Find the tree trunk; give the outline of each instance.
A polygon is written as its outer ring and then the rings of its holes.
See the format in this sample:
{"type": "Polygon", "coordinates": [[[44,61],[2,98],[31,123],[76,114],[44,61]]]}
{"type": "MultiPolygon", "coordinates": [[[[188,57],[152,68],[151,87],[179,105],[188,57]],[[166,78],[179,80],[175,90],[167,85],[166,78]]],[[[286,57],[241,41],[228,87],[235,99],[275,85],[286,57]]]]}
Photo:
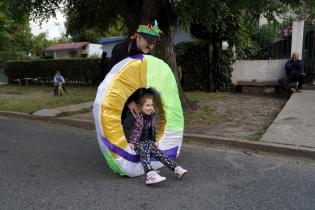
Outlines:
{"type": "Polygon", "coordinates": [[[215,87],[214,88],[213,72],[213,54],[214,46],[213,48],[213,43],[210,39],[210,41],[208,41],[208,48],[209,64],[209,87],[208,85],[207,90],[212,91],[210,92],[214,91],[215,87]]]}
{"type": "Polygon", "coordinates": [[[173,43],[174,26],[169,26],[169,31],[162,36],[160,40],[156,45],[154,50],[154,54],[158,57],[164,60],[170,67],[171,68],[176,79],[177,84],[182,105],[184,109],[194,109],[198,106],[194,103],[189,101],[184,92],[181,86],[180,79],[180,74],[177,65],[173,43]]]}

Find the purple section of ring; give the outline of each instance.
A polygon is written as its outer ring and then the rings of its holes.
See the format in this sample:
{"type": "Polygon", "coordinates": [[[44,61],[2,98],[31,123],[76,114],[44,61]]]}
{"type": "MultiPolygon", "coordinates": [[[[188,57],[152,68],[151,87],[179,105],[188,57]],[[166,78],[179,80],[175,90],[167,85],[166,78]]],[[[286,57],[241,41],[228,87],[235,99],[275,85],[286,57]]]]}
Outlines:
{"type": "Polygon", "coordinates": [[[129,56],[133,59],[143,60],[144,59],[144,55],[142,54],[135,54],[137,55],[129,56]]]}
{"type": "MultiPolygon", "coordinates": [[[[103,142],[107,147],[108,149],[122,157],[127,160],[135,163],[140,162],[140,158],[139,155],[134,155],[129,153],[115,145],[110,142],[109,140],[102,136],[101,138],[103,142]]],[[[163,153],[168,156],[174,160],[176,159],[177,152],[178,148],[178,146],[168,150],[164,150],[163,153]]],[[[156,160],[155,158],[151,158],[151,160],[156,160]]]]}

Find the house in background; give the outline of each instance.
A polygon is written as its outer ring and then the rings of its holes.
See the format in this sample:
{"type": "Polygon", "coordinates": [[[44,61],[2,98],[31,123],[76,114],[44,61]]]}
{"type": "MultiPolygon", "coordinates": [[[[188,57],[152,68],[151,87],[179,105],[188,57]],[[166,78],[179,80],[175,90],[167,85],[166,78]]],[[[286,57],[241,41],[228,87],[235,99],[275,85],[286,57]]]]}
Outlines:
{"type": "Polygon", "coordinates": [[[181,30],[177,28],[176,28],[174,32],[174,36],[173,39],[174,45],[175,45],[180,42],[188,41],[192,41],[192,39],[191,35],[187,32],[181,30]]]}
{"type": "Polygon", "coordinates": [[[107,53],[107,57],[111,57],[112,50],[115,45],[120,42],[121,42],[127,38],[128,37],[123,36],[119,36],[117,37],[101,38],[99,41],[99,42],[102,46],[102,50],[107,53]]]}
{"type": "MultiPolygon", "coordinates": [[[[102,46],[103,52],[105,52],[107,53],[107,57],[111,57],[112,50],[115,45],[120,42],[121,42],[127,38],[128,37],[123,36],[119,36],[117,37],[101,38],[99,41],[99,42],[102,46]]],[[[191,41],[192,39],[190,35],[186,32],[181,31],[177,29],[176,29],[174,33],[174,45],[180,42],[185,41],[191,41]]]]}
{"type": "Polygon", "coordinates": [[[71,43],[58,44],[48,47],[45,51],[48,53],[53,53],[54,60],[55,59],[59,59],[78,58],[84,58],[92,56],[101,57],[102,51],[102,45],[98,44],[94,44],[87,42],[75,42],[71,43]]]}

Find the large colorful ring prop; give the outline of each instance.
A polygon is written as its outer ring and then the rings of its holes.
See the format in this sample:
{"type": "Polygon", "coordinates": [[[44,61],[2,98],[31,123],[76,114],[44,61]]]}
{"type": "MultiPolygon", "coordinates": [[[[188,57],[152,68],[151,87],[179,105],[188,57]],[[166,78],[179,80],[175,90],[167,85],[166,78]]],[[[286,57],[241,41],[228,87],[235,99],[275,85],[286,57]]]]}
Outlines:
{"type": "MultiPolygon", "coordinates": [[[[153,88],[160,94],[162,111],[160,115],[159,126],[159,131],[157,135],[157,141],[161,150],[167,155],[174,159],[179,155],[182,142],[184,122],[182,109],[179,97],[176,81],[170,68],[166,63],[159,59],[149,55],[138,55],[124,59],[113,67],[99,87],[93,107],[93,112],[96,128],[98,140],[101,150],[111,169],[118,174],[132,177],[142,175],[144,172],[138,155],[130,148],[124,135],[123,128],[121,122],[121,116],[124,105],[130,95],[140,88],[153,88]]],[[[159,161],[152,159],[152,165],[155,170],[163,166],[159,161]]]]}

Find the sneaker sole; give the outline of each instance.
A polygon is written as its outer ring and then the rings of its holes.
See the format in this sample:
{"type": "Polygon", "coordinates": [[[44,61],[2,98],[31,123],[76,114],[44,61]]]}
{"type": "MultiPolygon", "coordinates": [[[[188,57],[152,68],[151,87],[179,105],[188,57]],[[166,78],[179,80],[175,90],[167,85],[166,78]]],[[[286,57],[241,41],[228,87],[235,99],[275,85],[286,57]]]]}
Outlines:
{"type": "Polygon", "coordinates": [[[159,181],[151,182],[146,182],[146,185],[150,185],[159,183],[166,180],[166,178],[160,180],[159,181]]]}

